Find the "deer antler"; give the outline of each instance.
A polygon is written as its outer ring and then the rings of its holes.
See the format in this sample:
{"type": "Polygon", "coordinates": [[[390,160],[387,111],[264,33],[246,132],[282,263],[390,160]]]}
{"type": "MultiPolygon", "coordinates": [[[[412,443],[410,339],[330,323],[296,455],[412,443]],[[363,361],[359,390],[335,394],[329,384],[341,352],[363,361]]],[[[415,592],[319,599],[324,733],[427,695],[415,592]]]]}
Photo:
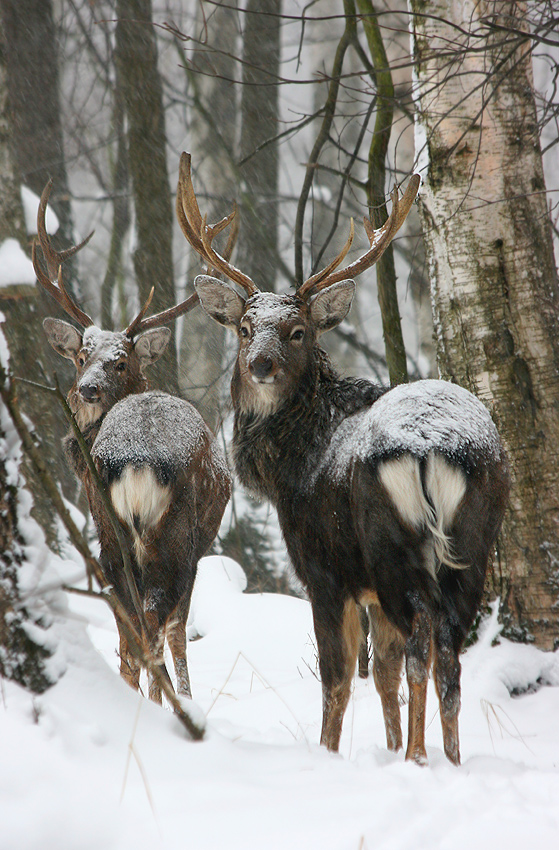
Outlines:
{"type": "Polygon", "coordinates": [[[236,238],[237,229],[236,222],[236,207],[230,214],[214,225],[207,224],[206,216],[202,217],[193,187],[191,173],[191,159],[190,154],[183,152],[180,157],[179,176],[176,205],[177,217],[182,230],[188,242],[208,264],[209,269],[216,269],[241,286],[247,293],[249,297],[257,292],[258,288],[250,278],[229,262],[229,257],[236,238]],[[230,224],[233,225],[224,257],[215,251],[212,246],[213,238],[230,224]]]}
{"type": "MultiPolygon", "coordinates": [[[[53,183],[52,179],[46,184],[41,197],[37,217],[37,234],[47,269],[48,275],[42,269],[37,257],[37,241],[33,242],[32,257],[34,269],[39,283],[81,327],[86,328],[94,324],[93,320],[78,307],[65,288],[62,277],[62,263],[86,245],[92,236],[93,232],[81,243],[63,251],[57,251],[53,248],[45,227],[45,214],[53,183]]],[[[139,314],[123,332],[129,337],[133,337],[142,331],[163,325],[190,311],[199,302],[196,292],[182,302],[148,318],[144,318],[152,300],[154,292],[153,286],[139,314]]]]}
{"type": "Polygon", "coordinates": [[[62,263],[85,246],[92,236],[93,232],[79,244],[63,251],[56,251],[52,246],[46,230],[45,221],[46,208],[53,184],[52,178],[47,183],[41,196],[37,216],[37,234],[47,269],[48,277],[44,272],[38,261],[37,252],[37,240],[33,241],[32,252],[32,260],[37,279],[42,286],[81,327],[85,328],[94,324],[93,320],[78,307],[65,288],[62,277],[62,263]],[[58,286],[53,282],[58,280],[58,286]]]}
{"type": "Polygon", "coordinates": [[[364,225],[370,244],[369,250],[348,266],[342,269],[335,271],[345,257],[353,240],[353,222],[351,222],[350,236],[341,252],[326,268],[309,278],[298,288],[297,293],[300,298],[307,299],[311,293],[315,293],[336,282],[359,275],[378,261],[407,217],[419,189],[420,179],[419,175],[413,175],[408,184],[405,194],[399,199],[397,186],[392,193],[392,210],[390,216],[381,228],[374,230],[369,218],[364,218],[364,225]]]}
{"type": "Polygon", "coordinates": [[[154,328],[168,323],[191,310],[197,305],[199,301],[197,293],[193,293],[186,299],[173,307],[169,308],[146,319],[143,318],[151,302],[154,292],[153,286],[144,305],[138,315],[126,329],[124,332],[128,337],[133,337],[145,330],[154,328]]]}

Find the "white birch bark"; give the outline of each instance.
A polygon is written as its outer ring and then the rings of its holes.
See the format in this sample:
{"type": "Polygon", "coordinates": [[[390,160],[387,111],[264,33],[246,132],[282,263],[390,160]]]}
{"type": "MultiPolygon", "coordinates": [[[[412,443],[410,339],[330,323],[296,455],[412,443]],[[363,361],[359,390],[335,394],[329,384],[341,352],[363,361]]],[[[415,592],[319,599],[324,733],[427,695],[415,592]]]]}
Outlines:
{"type": "Polygon", "coordinates": [[[416,77],[417,139],[424,139],[427,160],[420,203],[431,282],[440,374],[476,392],[490,407],[510,454],[513,480],[511,503],[498,547],[498,560],[493,575],[496,590],[502,597],[502,612],[511,632],[550,649],[559,637],[559,337],[557,330],[559,298],[536,117],[529,41],[510,32],[526,30],[526,4],[507,0],[411,0],[416,77]]]}

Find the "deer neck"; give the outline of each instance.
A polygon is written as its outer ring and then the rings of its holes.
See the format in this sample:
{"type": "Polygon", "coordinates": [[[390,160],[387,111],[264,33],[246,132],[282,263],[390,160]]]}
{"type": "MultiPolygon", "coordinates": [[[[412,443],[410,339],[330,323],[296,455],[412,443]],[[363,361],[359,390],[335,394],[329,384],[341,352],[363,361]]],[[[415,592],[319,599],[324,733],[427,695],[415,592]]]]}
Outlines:
{"type": "Polygon", "coordinates": [[[242,409],[238,387],[240,377],[237,367],[233,378],[232,393],[235,411],[234,432],[232,447],[236,471],[242,484],[257,495],[266,498],[276,505],[290,493],[302,489],[312,476],[340,423],[348,416],[371,404],[384,391],[367,381],[339,378],[326,353],[317,346],[308,368],[300,380],[294,393],[275,411],[268,415],[257,415],[242,409]]]}
{"type": "MultiPolygon", "coordinates": [[[[67,397],[68,405],[81,432],[88,450],[91,451],[92,447],[106,414],[101,405],[95,404],[88,405],[80,400],[76,387],[72,387],[67,397]]],[[[64,451],[74,473],[78,478],[82,479],[86,472],[87,466],[79,443],[71,428],[63,442],[64,451]]]]}

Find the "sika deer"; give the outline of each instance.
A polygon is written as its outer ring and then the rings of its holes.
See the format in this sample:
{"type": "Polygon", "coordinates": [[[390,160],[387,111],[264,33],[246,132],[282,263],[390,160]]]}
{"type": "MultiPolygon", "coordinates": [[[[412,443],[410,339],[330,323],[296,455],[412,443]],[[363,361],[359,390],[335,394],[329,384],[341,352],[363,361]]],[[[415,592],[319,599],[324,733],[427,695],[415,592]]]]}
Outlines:
{"type": "Polygon", "coordinates": [[[433,650],[435,682],[439,700],[445,753],[452,763],[459,764],[460,651],[481,600],[487,564],[500,528],[510,486],[506,456],[488,411],[471,393],[446,381],[424,380],[386,390],[361,379],[339,377],[316,339],[344,320],[355,292],[352,278],[377,261],[407,215],[418,189],[418,179],[413,177],[402,200],[394,190],[392,212],[384,226],[377,231],[365,220],[371,248],[347,268],[335,271],[350,247],[351,236],[341,254],[324,270],[301,285],[295,294],[281,295],[259,291],[251,279],[227,267],[211,248],[212,233],[200,216],[190,178],[189,157],[182,155],[178,199],[185,237],[246,291],[246,300],[231,287],[209,276],[199,276],[194,282],[203,308],[212,318],[238,333],[239,349],[231,385],[234,413],[233,457],[238,478],[246,487],[275,504],[292,565],[306,588],[312,607],[323,693],[322,745],[337,751],[361,637],[359,606],[369,606],[374,653],[373,675],[383,708],[388,748],[397,751],[402,745],[398,691],[404,656],[409,692],[409,725],[406,758],[422,764],[427,760],[424,739],[426,690],[433,650]]]}
{"type": "MultiPolygon", "coordinates": [[[[52,184],[46,184],[38,212],[38,233],[49,276],[40,267],[34,245],[33,260],[38,281],[83,329],[54,318],[45,319],[44,326],[50,344],[60,355],[73,361],[77,376],[67,400],[88,446],[124,532],[126,544],[143,610],[149,649],[163,672],[167,674],[163,659],[164,642],[167,635],[176,672],[178,693],[191,696],[186,654],[186,622],[199,559],[207,552],[217,533],[230,493],[230,476],[220,446],[190,403],[162,392],[148,392],[144,369],[162,356],[170,337],[169,329],[160,326],[189,310],[198,302],[196,294],[175,307],[144,319],[152,295],[134,321],[122,332],[103,331],[71,300],[62,282],[61,263],[85,243],[59,254],[52,249],[45,228],[45,211],[52,184]]],[[[100,561],[104,575],[140,632],[140,623],[124,573],[122,550],[72,431],[63,445],[69,461],[85,489],[100,542],[100,561]]],[[[120,637],[120,674],[135,690],[139,687],[140,668],[117,621],[120,637]]],[[[149,684],[149,698],[161,703],[161,691],[152,677],[149,684]]]]}

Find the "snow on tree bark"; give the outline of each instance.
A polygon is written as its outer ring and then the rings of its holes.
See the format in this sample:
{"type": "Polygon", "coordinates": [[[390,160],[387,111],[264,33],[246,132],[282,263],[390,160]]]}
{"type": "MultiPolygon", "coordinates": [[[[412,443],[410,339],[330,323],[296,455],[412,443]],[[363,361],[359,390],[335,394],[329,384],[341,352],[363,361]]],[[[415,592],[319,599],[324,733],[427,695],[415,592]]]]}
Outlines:
{"type": "MultiPolygon", "coordinates": [[[[50,656],[50,651],[41,639],[44,635],[45,622],[41,623],[25,604],[20,587],[19,578],[25,559],[25,541],[19,529],[20,493],[21,478],[18,473],[19,463],[19,442],[15,435],[2,399],[0,399],[0,677],[15,681],[35,693],[40,693],[46,690],[53,682],[44,664],[50,656]]],[[[0,331],[0,382],[5,386],[6,377],[4,364],[7,358],[7,351],[2,333],[0,331]]]]}
{"type": "Polygon", "coordinates": [[[440,374],[476,392],[490,407],[511,457],[513,484],[510,507],[503,527],[493,574],[493,591],[501,596],[502,614],[509,633],[551,649],[559,636],[559,543],[557,537],[559,512],[559,340],[557,333],[559,292],[548,213],[533,87],[530,47],[525,3],[449,0],[411,0],[416,77],[417,137],[425,140],[428,163],[420,203],[430,274],[440,374]]]}

